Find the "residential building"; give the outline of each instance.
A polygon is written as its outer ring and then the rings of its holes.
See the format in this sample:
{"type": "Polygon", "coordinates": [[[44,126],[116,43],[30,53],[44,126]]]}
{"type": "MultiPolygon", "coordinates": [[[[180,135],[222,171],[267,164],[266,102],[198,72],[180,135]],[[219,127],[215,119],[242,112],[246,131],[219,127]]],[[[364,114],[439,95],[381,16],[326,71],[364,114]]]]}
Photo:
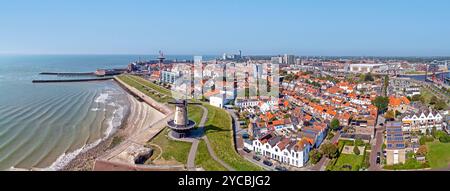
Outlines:
{"type": "Polygon", "coordinates": [[[406,159],[406,147],[403,135],[402,127],[402,123],[400,122],[390,122],[386,124],[386,161],[387,165],[391,165],[405,163],[406,159]]]}
{"type": "Polygon", "coordinates": [[[390,96],[389,99],[389,109],[394,111],[404,113],[407,111],[408,111],[408,106],[409,106],[411,102],[410,103],[409,99],[404,96],[398,97],[394,96],[390,96]]]}
{"type": "Polygon", "coordinates": [[[347,69],[349,70],[346,72],[357,73],[366,73],[373,72],[378,69],[382,67],[382,66],[386,66],[386,64],[350,64],[347,69]]]}
{"type": "Polygon", "coordinates": [[[162,71],[161,76],[161,81],[165,83],[174,84],[176,79],[181,76],[180,75],[178,72],[164,71],[162,71]]]}
{"type": "Polygon", "coordinates": [[[261,138],[253,141],[253,150],[257,153],[282,163],[297,167],[302,167],[306,164],[309,159],[309,153],[311,149],[309,142],[304,139],[299,140],[295,139],[291,139],[286,137],[277,136],[272,134],[267,134],[261,138]]]}
{"type": "Polygon", "coordinates": [[[406,113],[401,116],[402,122],[402,127],[403,131],[419,131],[426,134],[426,130],[431,131],[434,126],[438,130],[442,130],[444,126],[444,119],[440,113],[434,110],[430,109],[417,113],[411,113],[413,112],[406,113]]]}

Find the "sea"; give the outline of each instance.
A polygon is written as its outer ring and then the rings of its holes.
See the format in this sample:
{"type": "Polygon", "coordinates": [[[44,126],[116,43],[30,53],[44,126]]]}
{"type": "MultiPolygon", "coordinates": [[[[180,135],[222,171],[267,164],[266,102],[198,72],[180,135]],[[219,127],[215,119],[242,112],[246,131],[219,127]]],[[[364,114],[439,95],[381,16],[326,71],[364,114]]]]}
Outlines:
{"type": "MultiPolygon", "coordinates": [[[[79,154],[95,146],[115,132],[123,121],[129,110],[129,103],[126,93],[113,81],[66,83],[33,84],[31,80],[58,79],[70,79],[74,77],[62,76],[50,76],[38,75],[42,72],[92,72],[98,69],[124,68],[132,61],[156,59],[156,56],[134,55],[6,55],[0,55],[0,170],[7,170],[15,168],[22,169],[32,169],[57,170],[61,169],[79,154]]],[[[187,59],[192,60],[193,56],[175,56],[168,59],[187,59]]]]}

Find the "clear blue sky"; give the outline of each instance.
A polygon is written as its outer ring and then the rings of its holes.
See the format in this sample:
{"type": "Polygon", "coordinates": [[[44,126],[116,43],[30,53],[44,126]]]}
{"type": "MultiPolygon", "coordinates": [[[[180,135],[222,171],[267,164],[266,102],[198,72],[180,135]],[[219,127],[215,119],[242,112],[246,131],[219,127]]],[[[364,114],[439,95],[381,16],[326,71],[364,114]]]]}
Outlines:
{"type": "Polygon", "coordinates": [[[221,54],[225,52],[233,53],[240,49],[246,54],[277,54],[288,53],[300,55],[351,55],[360,56],[367,55],[382,56],[450,56],[450,0],[310,0],[194,0],[28,0],[0,1],[0,54],[156,54],[160,49],[169,54],[221,54]]]}

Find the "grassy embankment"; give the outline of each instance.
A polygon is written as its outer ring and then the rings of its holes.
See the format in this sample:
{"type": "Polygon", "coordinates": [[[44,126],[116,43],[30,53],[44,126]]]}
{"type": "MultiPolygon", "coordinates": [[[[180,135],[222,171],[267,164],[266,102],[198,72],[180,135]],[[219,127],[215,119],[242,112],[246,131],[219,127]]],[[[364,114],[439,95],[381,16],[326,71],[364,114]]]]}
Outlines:
{"type": "Polygon", "coordinates": [[[205,141],[201,140],[199,144],[195,161],[196,166],[199,166],[208,171],[226,171],[228,170],[219,163],[212,158],[209,153],[205,141]]]}
{"type": "Polygon", "coordinates": [[[209,119],[205,125],[206,131],[206,135],[211,143],[216,155],[226,163],[235,169],[241,171],[259,171],[264,170],[248,161],[243,158],[235,151],[233,143],[233,131],[231,125],[231,118],[227,112],[223,109],[217,108],[208,104],[203,104],[208,110],[208,119],[209,119]]]}
{"type": "Polygon", "coordinates": [[[162,103],[166,103],[169,101],[173,100],[171,96],[171,94],[170,90],[165,89],[151,82],[139,77],[130,75],[120,75],[122,76],[118,76],[118,78],[127,84],[137,89],[142,92],[156,101],[162,103]]]}

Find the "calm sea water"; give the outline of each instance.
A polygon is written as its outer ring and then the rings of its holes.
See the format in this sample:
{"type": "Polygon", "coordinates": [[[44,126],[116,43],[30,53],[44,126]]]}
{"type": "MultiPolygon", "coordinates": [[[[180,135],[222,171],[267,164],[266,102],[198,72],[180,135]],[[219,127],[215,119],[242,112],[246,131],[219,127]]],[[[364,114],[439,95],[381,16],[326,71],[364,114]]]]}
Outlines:
{"type": "Polygon", "coordinates": [[[43,84],[31,84],[32,79],[53,79],[58,77],[37,75],[41,72],[91,72],[98,68],[123,68],[131,61],[137,60],[137,56],[0,56],[0,170],[5,170],[12,167],[19,168],[42,168],[50,170],[60,169],[78,154],[98,144],[100,140],[111,134],[120,124],[129,107],[125,92],[116,84],[112,81],[79,83],[43,84]]]}

